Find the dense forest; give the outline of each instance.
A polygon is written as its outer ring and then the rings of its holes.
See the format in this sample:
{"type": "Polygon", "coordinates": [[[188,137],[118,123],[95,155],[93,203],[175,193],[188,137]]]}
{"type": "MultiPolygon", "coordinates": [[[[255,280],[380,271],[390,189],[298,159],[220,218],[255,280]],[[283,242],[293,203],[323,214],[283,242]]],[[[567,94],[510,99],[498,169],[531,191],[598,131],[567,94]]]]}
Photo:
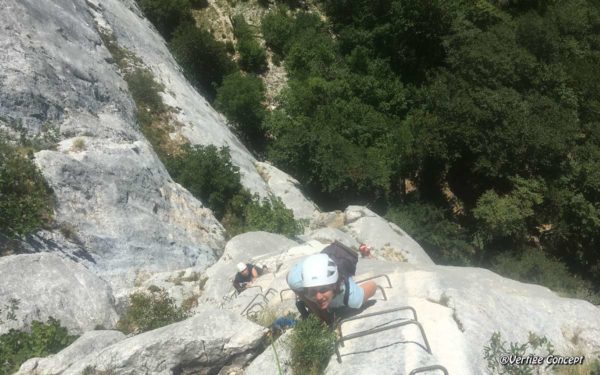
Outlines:
{"type": "Polygon", "coordinates": [[[250,27],[241,13],[232,19],[236,44],[220,42],[193,21],[194,9],[208,5],[202,2],[139,0],[141,8],[167,39],[173,53],[192,82],[223,112],[256,156],[269,160],[301,181],[309,195],[324,209],[342,209],[349,204],[363,204],[397,223],[419,241],[438,264],[486,266],[508,276],[545,285],[568,294],[599,302],[600,270],[598,247],[600,236],[600,2],[596,0],[468,0],[448,2],[439,0],[321,0],[316,3],[321,12],[309,11],[303,2],[257,2],[266,11],[258,28],[250,27]],[[278,108],[268,112],[264,107],[265,89],[259,75],[267,69],[267,54],[259,40],[263,38],[275,64],[284,64],[289,82],[278,98],[278,108]]]}

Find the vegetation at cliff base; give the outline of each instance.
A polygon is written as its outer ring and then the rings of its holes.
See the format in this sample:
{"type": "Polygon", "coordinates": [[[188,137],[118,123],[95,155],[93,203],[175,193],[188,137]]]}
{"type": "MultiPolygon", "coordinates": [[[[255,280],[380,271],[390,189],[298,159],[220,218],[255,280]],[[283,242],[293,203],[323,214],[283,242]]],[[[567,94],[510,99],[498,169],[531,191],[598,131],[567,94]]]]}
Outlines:
{"type": "Polygon", "coordinates": [[[28,359],[36,357],[44,357],[58,352],[69,345],[76,340],[77,336],[69,335],[67,329],[59,324],[60,322],[51,317],[46,324],[39,321],[32,321],[30,331],[19,331],[12,329],[7,333],[0,336],[0,375],[7,375],[15,373],[24,362],[28,359]]]}

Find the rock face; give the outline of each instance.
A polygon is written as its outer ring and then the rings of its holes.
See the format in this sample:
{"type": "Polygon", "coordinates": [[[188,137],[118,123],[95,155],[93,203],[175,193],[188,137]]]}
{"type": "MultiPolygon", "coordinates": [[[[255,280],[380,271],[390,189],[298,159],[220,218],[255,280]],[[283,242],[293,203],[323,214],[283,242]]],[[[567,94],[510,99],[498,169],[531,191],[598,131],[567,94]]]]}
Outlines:
{"type": "Polygon", "coordinates": [[[35,320],[46,322],[50,316],[58,320],[73,333],[79,334],[93,329],[97,326],[112,328],[118,320],[111,291],[106,283],[83,266],[72,261],[49,253],[7,256],[0,258],[1,285],[0,290],[0,334],[6,333],[10,328],[21,329],[35,320]]]}
{"type": "Polygon", "coordinates": [[[78,338],[75,342],[65,349],[58,353],[44,358],[33,358],[22,364],[18,375],[34,374],[39,375],[48,375],[59,374],[65,371],[75,362],[80,360],[90,354],[95,353],[107,347],[125,339],[125,335],[118,331],[90,331],[78,338]]]}
{"type": "Polygon", "coordinates": [[[318,207],[312,202],[305,197],[299,188],[299,182],[285,173],[270,164],[262,162],[257,162],[256,167],[271,191],[275,196],[279,197],[286,206],[292,210],[296,219],[302,219],[309,220],[313,219],[318,215],[319,211],[318,207]]]}
{"type": "Polygon", "coordinates": [[[154,374],[207,373],[216,374],[224,365],[234,363],[242,366],[254,357],[256,349],[260,344],[265,329],[231,312],[208,307],[197,312],[195,316],[184,321],[167,326],[126,339],[77,361],[70,366],[63,374],[81,374],[86,367],[100,372],[104,371],[114,374],[130,374],[135,373],[154,374]]]}
{"type": "Polygon", "coordinates": [[[254,360],[252,362],[244,371],[244,375],[253,375],[278,374],[276,364],[278,360],[283,374],[293,374],[290,366],[291,360],[291,354],[289,348],[289,343],[290,331],[286,332],[274,342],[272,346],[267,347],[263,353],[254,360]]]}
{"type": "Polygon", "coordinates": [[[200,265],[205,267],[215,262],[223,244],[223,229],[211,212],[179,185],[172,181],[146,142],[139,141],[119,144],[104,139],[88,138],[86,142],[86,151],[72,152],[69,140],[60,143],[57,151],[42,151],[37,154],[36,160],[53,189],[59,201],[56,217],[69,221],[75,227],[76,235],[90,254],[97,272],[109,279],[117,290],[131,286],[135,274],[129,270],[165,271],[200,265]]]}
{"type": "Polygon", "coordinates": [[[358,242],[365,243],[374,249],[374,254],[381,258],[418,264],[433,264],[433,262],[420,245],[398,226],[382,218],[367,208],[359,206],[350,206],[345,210],[346,224],[346,232],[351,234],[358,242]]]}
{"type": "MultiPolygon", "coordinates": [[[[180,186],[173,182],[138,128],[133,102],[115,64],[98,31],[100,5],[82,0],[60,0],[47,4],[37,1],[5,0],[0,18],[0,47],[7,52],[0,59],[0,115],[2,127],[14,130],[20,126],[28,137],[40,139],[54,132],[59,143],[53,148],[36,153],[36,162],[56,195],[56,223],[69,227],[87,256],[82,261],[109,280],[117,293],[131,287],[137,269],[166,271],[194,266],[205,268],[216,261],[224,244],[224,230],[207,209],[180,186]]],[[[160,49],[166,50],[164,43],[134,11],[135,6],[116,1],[109,5],[137,20],[134,24],[145,32],[144,42],[160,44],[160,49]]],[[[221,120],[212,126],[226,128],[221,120]]],[[[204,121],[215,122],[215,118],[207,117],[204,121]]],[[[69,247],[59,242],[58,248],[69,247]]]]}
{"type": "Polygon", "coordinates": [[[233,163],[239,167],[243,185],[253,192],[265,197],[270,192],[254,165],[255,160],[248,151],[228,128],[224,117],[215,111],[201,95],[190,85],[182,74],[179,67],[168,50],[165,42],[146,19],[140,14],[134,0],[110,0],[106,1],[88,0],[88,8],[92,13],[97,23],[112,31],[118,44],[134,54],[153,72],[157,80],[165,86],[162,96],[165,103],[176,110],[175,119],[181,125],[172,136],[182,135],[193,144],[224,146],[229,147],[233,163]]]}

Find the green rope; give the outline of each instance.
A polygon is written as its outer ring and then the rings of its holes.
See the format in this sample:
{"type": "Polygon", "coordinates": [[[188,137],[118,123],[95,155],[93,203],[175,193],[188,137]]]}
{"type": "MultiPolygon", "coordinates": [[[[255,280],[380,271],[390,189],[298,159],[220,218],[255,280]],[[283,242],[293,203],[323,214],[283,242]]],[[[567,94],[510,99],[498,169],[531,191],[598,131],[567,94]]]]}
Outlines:
{"type": "Polygon", "coordinates": [[[277,352],[274,345],[274,341],[272,336],[270,334],[269,336],[271,341],[271,345],[274,352],[278,370],[279,375],[283,375],[283,373],[281,367],[281,366],[277,352]]]}

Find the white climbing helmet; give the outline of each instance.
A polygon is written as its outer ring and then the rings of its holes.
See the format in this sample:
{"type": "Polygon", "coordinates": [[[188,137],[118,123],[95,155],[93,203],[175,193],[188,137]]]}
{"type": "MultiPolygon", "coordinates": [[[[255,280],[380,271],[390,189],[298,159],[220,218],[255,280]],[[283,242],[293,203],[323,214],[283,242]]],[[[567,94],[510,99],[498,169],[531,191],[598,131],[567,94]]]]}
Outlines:
{"type": "Polygon", "coordinates": [[[237,268],[238,272],[240,272],[244,271],[247,267],[247,265],[245,263],[241,262],[237,264],[237,268]]]}
{"type": "Polygon", "coordinates": [[[335,262],[326,254],[321,253],[312,255],[305,259],[303,263],[302,275],[303,287],[308,288],[317,286],[321,286],[333,284],[338,281],[338,270],[335,262]]]}

